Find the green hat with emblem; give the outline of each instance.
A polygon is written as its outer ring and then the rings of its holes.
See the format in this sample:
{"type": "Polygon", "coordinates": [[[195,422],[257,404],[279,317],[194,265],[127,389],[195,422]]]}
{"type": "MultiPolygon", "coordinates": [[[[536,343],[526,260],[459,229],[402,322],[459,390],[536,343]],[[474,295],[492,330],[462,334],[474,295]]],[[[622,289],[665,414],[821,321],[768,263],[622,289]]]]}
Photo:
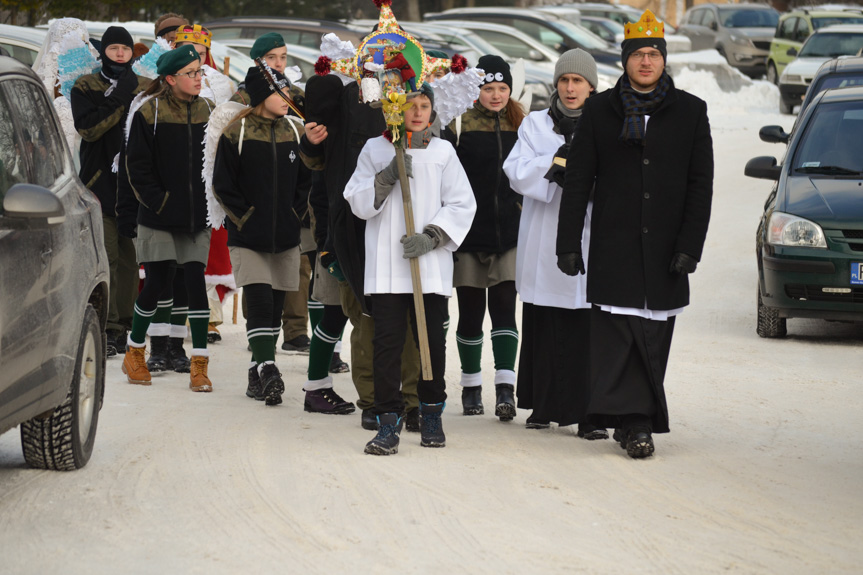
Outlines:
{"type": "Polygon", "coordinates": [[[285,46],[285,42],[282,36],[277,33],[273,32],[262,35],[255,41],[249,55],[253,60],[255,59],[264,57],[268,52],[276,48],[285,46]]]}
{"type": "Polygon", "coordinates": [[[192,45],[184,45],[161,55],[157,61],[157,71],[160,76],[165,76],[178,73],[178,71],[192,62],[200,60],[198,53],[192,45]]]}

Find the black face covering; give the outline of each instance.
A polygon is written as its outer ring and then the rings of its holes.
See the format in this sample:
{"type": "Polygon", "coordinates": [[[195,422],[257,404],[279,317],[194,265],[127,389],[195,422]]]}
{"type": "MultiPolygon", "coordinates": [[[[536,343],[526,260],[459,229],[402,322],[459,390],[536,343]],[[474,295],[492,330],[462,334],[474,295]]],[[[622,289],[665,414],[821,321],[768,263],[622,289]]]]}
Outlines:
{"type": "Polygon", "coordinates": [[[105,52],[108,46],[115,44],[121,44],[133,49],[134,42],[130,33],[124,28],[117,26],[111,26],[106,30],[101,39],[101,49],[100,53],[102,64],[102,72],[107,78],[116,79],[127,69],[132,65],[131,59],[127,62],[123,64],[119,64],[108,58],[105,52]]]}

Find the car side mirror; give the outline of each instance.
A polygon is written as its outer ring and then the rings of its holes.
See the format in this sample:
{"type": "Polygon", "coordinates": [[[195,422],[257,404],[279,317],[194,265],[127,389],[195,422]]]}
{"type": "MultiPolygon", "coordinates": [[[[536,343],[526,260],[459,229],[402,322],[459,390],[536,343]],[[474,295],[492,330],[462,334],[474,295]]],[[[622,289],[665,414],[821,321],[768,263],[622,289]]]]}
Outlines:
{"type": "Polygon", "coordinates": [[[787,50],[786,55],[790,56],[795,57],[798,55],[798,52],[796,48],[792,47],[787,50]]]}
{"type": "Polygon", "coordinates": [[[32,184],[15,184],[7,191],[3,201],[3,215],[8,218],[21,218],[31,220],[43,220],[49,225],[61,224],[65,219],[65,210],[59,198],[49,190],[40,186],[32,184]]]}
{"type": "Polygon", "coordinates": [[[749,177],[778,181],[781,174],[781,166],[777,165],[777,161],[775,157],[761,156],[750,159],[747,163],[744,170],[744,174],[749,177]]]}
{"type": "Polygon", "coordinates": [[[616,34],[615,35],[615,42],[618,44],[622,44],[622,43],[625,39],[625,34],[623,33],[618,33],[616,34]]]}
{"type": "Polygon", "coordinates": [[[530,60],[537,61],[543,61],[546,59],[540,51],[534,49],[530,49],[527,55],[530,60]]]}
{"type": "Polygon", "coordinates": [[[710,23],[709,28],[714,31],[718,31],[718,25],[716,21],[710,23]]]}
{"type": "Polygon", "coordinates": [[[761,128],[759,132],[759,136],[761,140],[767,143],[783,143],[787,144],[790,139],[790,134],[786,133],[782,127],[777,125],[769,125],[761,128]]]}

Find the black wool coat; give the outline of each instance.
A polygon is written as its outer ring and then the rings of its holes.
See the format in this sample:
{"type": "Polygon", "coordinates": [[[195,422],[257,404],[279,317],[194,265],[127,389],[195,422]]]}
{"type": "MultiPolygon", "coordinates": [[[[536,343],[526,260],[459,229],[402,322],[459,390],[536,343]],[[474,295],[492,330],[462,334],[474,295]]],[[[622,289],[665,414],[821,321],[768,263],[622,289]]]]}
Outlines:
{"type": "Polygon", "coordinates": [[[592,190],[594,201],[591,221],[590,250],[587,260],[587,300],[592,303],[634,308],[669,311],[689,304],[688,276],[669,272],[670,261],[677,251],[701,260],[711,209],[714,168],[712,141],[705,102],[686,92],[672,87],[662,103],[649,118],[643,146],[625,144],[620,138],[624,120],[619,81],[615,87],[587,100],[568,155],[566,177],[559,216],[557,254],[580,252],[584,218],[592,190]]]}

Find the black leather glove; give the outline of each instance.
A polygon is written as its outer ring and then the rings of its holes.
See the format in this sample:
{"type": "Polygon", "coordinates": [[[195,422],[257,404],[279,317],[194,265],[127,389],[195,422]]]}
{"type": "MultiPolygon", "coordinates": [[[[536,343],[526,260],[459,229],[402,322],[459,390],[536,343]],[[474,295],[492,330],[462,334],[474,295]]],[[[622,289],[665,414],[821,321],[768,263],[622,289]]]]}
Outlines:
{"type": "MultiPolygon", "coordinates": [[[[557,184],[562,187],[564,186],[566,168],[565,165],[561,165],[553,162],[548,171],[544,177],[548,180],[557,184]]],[[[565,162],[569,152],[569,144],[565,143],[559,147],[554,156],[555,160],[559,158],[565,162]]]]}
{"type": "Polygon", "coordinates": [[[563,158],[565,161],[568,156],[569,151],[570,147],[570,144],[564,142],[559,148],[555,154],[555,157],[563,158]]]}
{"type": "Polygon", "coordinates": [[[684,274],[691,274],[697,269],[697,260],[685,253],[678,252],[673,255],[669,268],[669,273],[684,274]]]}
{"type": "Polygon", "coordinates": [[[122,70],[117,77],[117,85],[115,89],[117,96],[125,100],[131,100],[133,91],[135,90],[138,85],[138,79],[136,75],[132,70],[130,66],[121,66],[122,70]]]}
{"type": "Polygon", "coordinates": [[[571,276],[575,276],[586,273],[582,255],[580,252],[575,252],[569,253],[558,254],[557,266],[565,274],[571,276]]]}
{"type": "Polygon", "coordinates": [[[576,126],[576,122],[570,118],[562,117],[558,123],[558,129],[568,143],[571,139],[571,137],[574,133],[576,126]]]}
{"type": "Polygon", "coordinates": [[[121,236],[126,238],[133,239],[137,237],[137,229],[136,223],[134,219],[127,221],[118,220],[117,225],[117,233],[121,236]]]}

